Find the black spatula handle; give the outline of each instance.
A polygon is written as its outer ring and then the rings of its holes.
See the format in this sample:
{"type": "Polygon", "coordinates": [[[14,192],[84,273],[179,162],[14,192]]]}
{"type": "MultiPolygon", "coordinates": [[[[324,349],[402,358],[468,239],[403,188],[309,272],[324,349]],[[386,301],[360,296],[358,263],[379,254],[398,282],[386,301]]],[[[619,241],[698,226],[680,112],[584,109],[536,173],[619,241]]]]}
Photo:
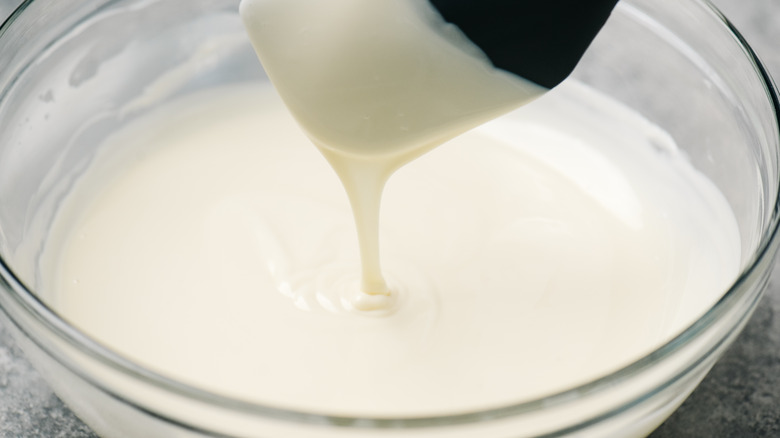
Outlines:
{"type": "Polygon", "coordinates": [[[458,26],[470,40],[483,50],[496,67],[513,73],[544,87],[552,88],[560,83],[572,72],[590,44],[607,20],[618,0],[429,0],[445,20],[458,26]]]}

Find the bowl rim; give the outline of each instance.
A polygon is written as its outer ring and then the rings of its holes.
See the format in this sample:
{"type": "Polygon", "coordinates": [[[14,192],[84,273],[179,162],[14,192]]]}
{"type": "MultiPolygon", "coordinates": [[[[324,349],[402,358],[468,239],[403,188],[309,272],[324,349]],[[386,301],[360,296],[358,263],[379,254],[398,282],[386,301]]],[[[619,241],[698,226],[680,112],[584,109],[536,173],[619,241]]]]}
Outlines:
{"type": "MultiPolygon", "coordinates": [[[[74,348],[125,376],[140,380],[144,383],[189,399],[247,414],[289,422],[316,425],[326,424],[348,428],[389,429],[408,429],[480,423],[536,412],[543,408],[565,405],[569,402],[604,392],[616,383],[638,374],[663,359],[673,355],[697,339],[719,320],[719,316],[733,308],[749,289],[745,284],[767,258],[771,259],[777,247],[780,219],[780,190],[778,190],[764,231],[753,256],[733,284],[715,304],[678,335],[636,360],[604,376],[546,396],[506,406],[458,414],[401,418],[375,418],[326,415],[270,406],[221,395],[169,378],[134,363],[109,349],[68,323],[33,293],[13,272],[0,254],[0,293],[11,299],[56,337],[74,348]]],[[[737,29],[709,0],[692,0],[703,6],[734,38],[737,45],[744,52],[745,60],[752,64],[759,79],[763,85],[773,112],[773,123],[780,131],[780,94],[769,73],[754,51],[737,29]]],[[[68,369],[109,395],[144,411],[148,410],[121,396],[75,367],[31,333],[0,304],[0,309],[12,324],[40,348],[68,369]]],[[[630,408],[648,396],[674,383],[703,362],[724,343],[726,339],[719,339],[715,346],[710,348],[691,365],[676,373],[660,387],[655,386],[650,390],[643,390],[641,395],[602,416],[610,417],[630,408]]],[[[0,38],[4,37],[7,30],[35,0],[24,0],[0,26],[0,38]]],[[[167,422],[211,435],[215,432],[194,428],[171,418],[151,413],[167,422]]],[[[586,427],[596,420],[592,419],[571,426],[559,433],[571,433],[586,427]]],[[[733,326],[736,327],[751,315],[747,310],[733,326]]],[[[754,307],[764,291],[760,289],[750,308],[754,307]]],[[[625,7],[624,2],[619,2],[617,7],[625,7]]],[[[780,135],[775,140],[780,145],[780,135]]]]}

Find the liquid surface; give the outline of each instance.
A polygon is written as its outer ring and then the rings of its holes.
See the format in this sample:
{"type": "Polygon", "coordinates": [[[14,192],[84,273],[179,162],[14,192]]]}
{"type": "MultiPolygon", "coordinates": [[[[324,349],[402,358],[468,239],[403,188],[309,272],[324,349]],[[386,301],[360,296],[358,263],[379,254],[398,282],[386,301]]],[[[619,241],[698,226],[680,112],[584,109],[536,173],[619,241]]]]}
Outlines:
{"type": "Polygon", "coordinates": [[[737,275],[739,247],[738,230],[727,204],[711,184],[690,167],[664,133],[622,107],[577,84],[567,83],[530,105],[469,132],[402,168],[387,187],[382,214],[382,255],[390,288],[399,291],[393,312],[380,318],[350,309],[361,263],[349,203],[339,180],[269,86],[228,88],[195,96],[156,111],[113,136],[62,207],[44,255],[44,275],[53,306],[69,321],[120,353],[163,374],[212,391],[279,407],[348,416],[411,416],[447,414],[501,406],[548,394],[599,377],[641,356],[686,327],[718,299],[737,275]]]}
{"type": "Polygon", "coordinates": [[[391,295],[380,266],[379,233],[379,214],[382,192],[388,178],[398,168],[441,143],[535,98],[546,90],[514,75],[494,68],[485,55],[454,26],[446,23],[427,0],[242,0],[241,15],[251,41],[271,80],[292,113],[338,174],[352,205],[362,257],[362,280],[351,305],[366,310],[391,310],[397,297],[383,298],[391,295]]]}

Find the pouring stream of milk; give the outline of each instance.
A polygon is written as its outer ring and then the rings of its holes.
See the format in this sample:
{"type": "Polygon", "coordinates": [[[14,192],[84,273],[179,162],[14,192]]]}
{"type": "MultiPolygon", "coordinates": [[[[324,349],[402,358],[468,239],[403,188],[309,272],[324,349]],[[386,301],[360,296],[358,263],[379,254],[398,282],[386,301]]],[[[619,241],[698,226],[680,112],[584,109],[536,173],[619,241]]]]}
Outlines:
{"type": "Polygon", "coordinates": [[[427,1],[413,0],[372,1],[358,0],[241,0],[240,12],[254,47],[267,73],[291,112],[337,173],[349,197],[358,233],[362,265],[362,292],[351,303],[357,309],[367,311],[389,309],[394,300],[382,273],[379,257],[379,213],[381,196],[387,179],[400,167],[431,149],[456,136],[534,99],[547,90],[521,78],[493,67],[487,57],[454,26],[445,22],[427,1]]]}

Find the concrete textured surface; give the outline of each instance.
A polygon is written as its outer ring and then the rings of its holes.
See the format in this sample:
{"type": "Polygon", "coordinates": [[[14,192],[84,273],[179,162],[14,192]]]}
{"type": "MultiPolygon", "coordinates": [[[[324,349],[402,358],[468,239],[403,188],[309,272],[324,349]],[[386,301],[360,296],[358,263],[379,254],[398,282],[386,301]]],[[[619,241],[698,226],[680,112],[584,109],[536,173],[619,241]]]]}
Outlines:
{"type": "MultiPolygon", "coordinates": [[[[777,269],[766,295],[745,331],[710,373],[703,383],[673,416],[653,434],[651,438],[722,437],[748,438],[755,437],[780,437],[780,269],[777,269]]],[[[5,328],[0,325],[0,438],[95,438],[94,434],[63,405],[25,359],[5,328]]],[[[776,0],[713,0],[753,46],[774,76],[780,78],[780,2],[776,0]]],[[[18,0],[0,0],[0,20],[9,14],[18,0]]]]}

